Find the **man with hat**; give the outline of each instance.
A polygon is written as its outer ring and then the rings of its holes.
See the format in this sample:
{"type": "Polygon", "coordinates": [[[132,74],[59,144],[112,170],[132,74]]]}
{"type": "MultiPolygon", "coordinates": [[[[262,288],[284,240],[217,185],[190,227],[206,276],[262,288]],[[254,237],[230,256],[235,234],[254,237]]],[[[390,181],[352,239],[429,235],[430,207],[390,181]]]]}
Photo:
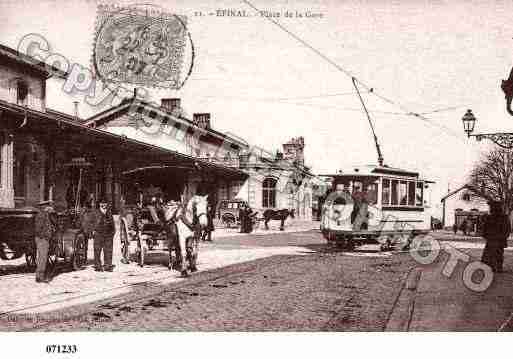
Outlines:
{"type": "Polygon", "coordinates": [[[93,233],[94,241],[94,261],[95,271],[103,271],[112,272],[114,267],[112,264],[113,244],[113,240],[115,229],[113,216],[108,206],[108,202],[104,199],[99,200],[99,208],[96,212],[96,219],[93,233]],[[101,259],[101,254],[103,250],[104,261],[102,266],[101,259]]]}
{"type": "Polygon", "coordinates": [[[490,266],[493,272],[501,273],[503,270],[504,248],[507,247],[507,241],[511,231],[511,224],[508,216],[504,213],[502,203],[497,201],[489,201],[490,213],[484,217],[483,226],[483,236],[486,240],[486,244],[483,253],[481,261],[490,266]]]}
{"type": "Polygon", "coordinates": [[[46,272],[49,250],[52,239],[55,233],[56,227],[51,217],[54,214],[53,201],[43,201],[38,204],[39,210],[35,218],[35,240],[37,253],[36,254],[36,273],[35,280],[39,283],[48,283],[50,280],[46,272]]]}

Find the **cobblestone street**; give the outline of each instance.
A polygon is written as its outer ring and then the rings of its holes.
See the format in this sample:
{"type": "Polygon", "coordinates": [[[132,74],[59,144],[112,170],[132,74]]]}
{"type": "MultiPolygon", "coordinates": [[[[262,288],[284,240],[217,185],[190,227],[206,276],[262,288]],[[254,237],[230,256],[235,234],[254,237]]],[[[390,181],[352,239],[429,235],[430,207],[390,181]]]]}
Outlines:
{"type": "MultiPolygon", "coordinates": [[[[167,255],[165,251],[156,249],[150,253],[147,259],[148,265],[142,268],[133,263],[126,265],[120,263],[121,255],[120,242],[116,234],[114,241],[114,261],[116,267],[113,273],[95,272],[92,267],[93,249],[93,243],[89,243],[89,265],[82,271],[70,272],[61,266],[59,273],[55,276],[50,284],[36,284],[34,280],[34,273],[27,273],[24,258],[10,261],[0,261],[0,289],[4,293],[0,309],[1,314],[13,314],[42,313],[69,307],[75,305],[93,302],[130,292],[133,286],[150,283],[153,287],[184,280],[176,272],[167,270],[167,255]]],[[[299,254],[309,253],[305,249],[292,246],[275,246],[271,248],[262,248],[258,246],[241,243],[235,246],[228,243],[218,245],[216,240],[215,244],[202,243],[201,254],[199,258],[199,266],[201,270],[209,270],[220,267],[274,255],[299,254]]],[[[214,240],[220,236],[237,239],[245,235],[238,234],[235,229],[226,230],[221,229],[215,232],[214,240]]],[[[304,223],[292,224],[287,230],[302,230],[314,228],[311,221],[307,227],[304,223]]],[[[277,228],[271,227],[267,234],[280,233],[277,228]]],[[[258,232],[251,238],[262,238],[258,232]]]]}
{"type": "MultiPolygon", "coordinates": [[[[61,273],[49,284],[35,285],[33,273],[23,273],[24,266],[1,263],[4,274],[0,279],[4,300],[1,305],[0,326],[2,330],[41,330],[45,331],[102,330],[225,331],[256,331],[279,330],[304,331],[384,331],[396,305],[397,299],[411,270],[420,267],[407,252],[379,252],[376,246],[369,245],[352,252],[339,252],[328,246],[317,230],[282,233],[271,229],[267,234],[229,235],[219,230],[213,243],[202,243],[199,260],[200,271],[185,280],[174,271],[168,272],[165,251],[155,251],[149,258],[149,264],[142,268],[133,263],[126,265],[118,264],[114,273],[96,273],[89,267],[82,271],[61,273]]],[[[454,236],[447,232],[437,232],[432,235],[447,245],[470,252],[478,259],[483,244],[482,238],[454,236]]],[[[116,259],[120,259],[118,247],[116,259]]]]}
{"type": "MultiPolygon", "coordinates": [[[[61,273],[48,285],[35,285],[33,273],[23,273],[24,266],[3,263],[0,284],[5,295],[1,306],[1,325],[4,330],[39,328],[43,330],[104,329],[131,330],[331,330],[382,330],[402,278],[410,263],[388,253],[344,253],[329,251],[318,230],[282,233],[272,228],[266,234],[258,233],[247,235],[223,235],[223,231],[217,231],[214,243],[202,244],[199,260],[200,272],[185,280],[166,268],[167,260],[165,253],[157,251],[151,254],[149,264],[141,269],[134,262],[129,265],[118,264],[114,273],[96,273],[89,267],[82,271],[61,273]],[[380,295],[369,295],[375,291],[380,295]]],[[[119,261],[119,248],[116,257],[119,261]]]]}

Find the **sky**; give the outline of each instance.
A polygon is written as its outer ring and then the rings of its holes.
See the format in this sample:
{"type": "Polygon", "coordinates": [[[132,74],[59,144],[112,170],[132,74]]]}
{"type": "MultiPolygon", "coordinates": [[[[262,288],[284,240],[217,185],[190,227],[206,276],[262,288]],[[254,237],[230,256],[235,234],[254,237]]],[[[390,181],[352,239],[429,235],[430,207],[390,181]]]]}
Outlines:
{"type": "MultiPolygon", "coordinates": [[[[206,14],[221,9],[245,10],[252,15],[256,12],[245,2],[228,0],[216,1],[153,1],[169,13],[187,16],[187,26],[194,44],[196,56],[192,74],[181,90],[150,90],[152,100],[159,102],[161,97],[180,97],[186,113],[211,112],[214,129],[239,135],[251,143],[274,151],[292,137],[305,136],[305,162],[316,174],[330,173],[356,165],[377,163],[377,155],[367,119],[353,87],[351,76],[375,92],[363,94],[387,165],[419,171],[422,177],[436,181],[432,196],[433,204],[438,207],[441,196],[465,183],[473,164],[491,147],[489,143],[467,139],[460,120],[467,108],[472,109],[477,119],[476,132],[513,131],[513,118],[506,113],[504,96],[500,88],[500,80],[508,77],[513,61],[513,1],[453,1],[280,1],[252,0],[251,4],[258,9],[279,13],[278,26],[264,17],[194,16],[199,12],[206,14]],[[283,18],[284,11],[320,13],[322,18],[283,18]],[[410,113],[425,114],[423,119],[410,113]]],[[[97,5],[95,1],[18,1],[5,0],[0,3],[0,43],[16,48],[21,38],[28,33],[39,33],[49,41],[52,51],[65,55],[71,61],[89,67],[91,63],[97,5]]],[[[62,81],[49,80],[47,106],[72,114],[72,100],[83,101],[83,96],[70,96],[62,91],[62,81]]],[[[103,109],[80,102],[80,116],[87,117],[103,109]]],[[[134,2],[118,1],[116,5],[128,5],[134,2]]]]}

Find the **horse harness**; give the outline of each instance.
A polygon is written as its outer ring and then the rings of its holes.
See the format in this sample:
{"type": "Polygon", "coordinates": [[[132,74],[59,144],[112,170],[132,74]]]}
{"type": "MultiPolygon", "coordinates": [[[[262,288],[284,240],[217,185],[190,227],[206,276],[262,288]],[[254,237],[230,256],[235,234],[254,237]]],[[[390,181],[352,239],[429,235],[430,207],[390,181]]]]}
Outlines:
{"type": "Polygon", "coordinates": [[[172,217],[165,221],[167,225],[172,225],[176,226],[177,222],[181,220],[186,226],[190,230],[195,233],[198,229],[198,225],[199,219],[201,215],[206,215],[206,213],[203,213],[198,216],[197,213],[197,205],[193,202],[192,206],[193,218],[192,222],[188,220],[185,214],[186,212],[186,206],[182,203],[179,204],[174,212],[172,217]],[[177,216],[178,211],[181,213],[177,216]]]}

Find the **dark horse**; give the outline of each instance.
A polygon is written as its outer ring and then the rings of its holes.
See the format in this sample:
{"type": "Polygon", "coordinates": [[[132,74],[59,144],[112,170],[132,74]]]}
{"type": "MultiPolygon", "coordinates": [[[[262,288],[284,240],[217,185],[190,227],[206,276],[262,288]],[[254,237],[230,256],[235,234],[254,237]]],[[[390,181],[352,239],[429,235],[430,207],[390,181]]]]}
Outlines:
{"type": "Polygon", "coordinates": [[[281,220],[280,231],[284,231],[284,223],[287,218],[288,218],[289,214],[291,218],[294,218],[294,209],[290,210],[288,209],[284,209],[276,210],[268,209],[263,212],[263,215],[265,227],[268,231],[268,222],[271,220],[281,220]]]}

